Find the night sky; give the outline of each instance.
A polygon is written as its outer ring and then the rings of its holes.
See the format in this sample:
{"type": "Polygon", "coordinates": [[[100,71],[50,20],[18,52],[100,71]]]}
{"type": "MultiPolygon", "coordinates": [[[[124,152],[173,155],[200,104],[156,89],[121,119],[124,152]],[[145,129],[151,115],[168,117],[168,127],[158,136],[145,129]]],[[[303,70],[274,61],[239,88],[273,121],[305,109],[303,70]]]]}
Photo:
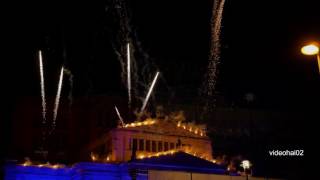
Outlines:
{"type": "MultiPolygon", "coordinates": [[[[14,111],[15,104],[21,97],[32,96],[40,97],[40,90],[37,52],[40,48],[44,53],[46,88],[48,96],[55,96],[60,69],[62,64],[74,74],[73,94],[74,98],[86,96],[113,95],[126,97],[126,88],[121,82],[121,67],[110,43],[117,38],[118,29],[116,24],[118,20],[113,13],[112,0],[106,0],[97,2],[60,3],[55,1],[30,4],[26,2],[22,3],[12,3],[5,7],[4,17],[5,21],[2,23],[3,47],[4,52],[1,56],[2,68],[1,72],[3,93],[3,118],[9,118],[9,113],[14,111]]],[[[319,109],[320,75],[317,68],[316,57],[305,56],[300,53],[301,46],[310,41],[320,41],[320,22],[319,4],[316,0],[292,1],[272,1],[268,0],[246,1],[226,0],[222,22],[221,39],[221,61],[217,84],[217,91],[225,100],[228,105],[234,104],[239,107],[243,107],[245,94],[250,93],[255,95],[254,108],[260,109],[294,111],[307,111],[319,109]]],[[[185,99],[198,97],[199,88],[204,80],[209,53],[210,43],[210,23],[212,0],[197,1],[141,0],[131,0],[126,3],[131,30],[134,43],[139,46],[143,55],[154,71],[158,69],[161,73],[161,79],[159,84],[156,88],[156,93],[165,95],[158,99],[185,99]]],[[[67,89],[61,95],[68,96],[67,89]]]]}
{"type": "MultiPolygon", "coordinates": [[[[300,48],[307,40],[319,40],[319,28],[317,6],[312,1],[294,2],[244,1],[227,1],[225,5],[222,27],[222,51],[217,90],[230,102],[240,103],[247,92],[255,94],[258,107],[279,108],[313,106],[318,101],[319,81],[315,57],[308,57],[300,54],[300,48]]],[[[120,65],[110,45],[113,34],[117,29],[112,27],[111,21],[115,21],[111,14],[110,2],[106,2],[69,4],[55,2],[49,3],[14,5],[9,6],[13,10],[6,13],[8,33],[4,34],[8,41],[7,46],[10,50],[4,61],[9,64],[11,71],[9,78],[10,90],[15,96],[34,95],[39,95],[38,67],[36,53],[38,49],[43,49],[45,56],[45,68],[46,78],[51,82],[47,84],[49,94],[54,95],[59,69],[63,63],[74,73],[74,94],[79,96],[87,94],[111,94],[119,90],[125,95],[125,90],[120,80],[120,65]],[[66,59],[63,59],[63,47],[66,51],[66,59]]],[[[204,78],[209,49],[209,39],[211,8],[211,1],[194,2],[148,1],[129,1],[127,4],[131,27],[135,34],[135,38],[151,62],[162,72],[162,76],[177,97],[196,96],[204,78]]]]}

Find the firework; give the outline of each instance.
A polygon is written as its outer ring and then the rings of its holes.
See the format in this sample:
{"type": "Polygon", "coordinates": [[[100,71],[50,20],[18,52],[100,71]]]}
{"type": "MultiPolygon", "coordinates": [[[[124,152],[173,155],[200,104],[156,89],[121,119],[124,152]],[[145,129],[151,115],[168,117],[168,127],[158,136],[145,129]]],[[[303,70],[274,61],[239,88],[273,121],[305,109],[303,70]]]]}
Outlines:
{"type": "Polygon", "coordinates": [[[120,113],[115,105],[115,109],[118,116],[120,122],[122,126],[125,126],[125,124],[122,117],[121,117],[120,113]]]}
{"type": "Polygon", "coordinates": [[[42,115],[43,121],[42,121],[44,125],[46,122],[46,107],[45,90],[44,79],[43,66],[42,53],[39,49],[38,55],[39,59],[40,76],[41,91],[42,103],[42,115]]]}
{"type": "Polygon", "coordinates": [[[157,72],[150,87],[146,97],[143,103],[143,105],[140,111],[140,114],[142,114],[146,106],[152,92],[155,84],[157,80],[159,73],[160,72],[157,72]]]}
{"type": "Polygon", "coordinates": [[[61,69],[59,81],[57,92],[54,106],[53,117],[53,124],[54,128],[56,124],[56,119],[59,106],[60,96],[62,87],[63,77],[64,72],[64,68],[62,67],[61,69]]]}
{"type": "Polygon", "coordinates": [[[205,111],[210,111],[214,108],[215,104],[215,102],[214,95],[216,86],[218,71],[218,66],[220,59],[220,38],[221,26],[223,11],[225,0],[215,0],[213,6],[212,10],[211,27],[211,45],[209,57],[208,67],[206,76],[207,80],[204,89],[205,95],[207,96],[206,100],[206,104],[205,111]]]}
{"type": "Polygon", "coordinates": [[[127,47],[127,78],[128,94],[128,105],[130,108],[131,102],[131,66],[130,51],[130,46],[128,42],[127,47]]]}

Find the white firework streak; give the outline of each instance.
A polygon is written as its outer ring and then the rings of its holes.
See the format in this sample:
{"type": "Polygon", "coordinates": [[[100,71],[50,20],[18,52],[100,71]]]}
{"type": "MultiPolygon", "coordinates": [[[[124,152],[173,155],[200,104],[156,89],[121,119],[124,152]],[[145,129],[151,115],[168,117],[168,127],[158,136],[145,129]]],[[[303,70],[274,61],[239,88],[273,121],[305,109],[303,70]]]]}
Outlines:
{"type": "Polygon", "coordinates": [[[128,94],[128,103],[130,109],[131,101],[131,66],[130,51],[130,46],[128,42],[127,47],[127,78],[128,94]]]}
{"type": "Polygon", "coordinates": [[[160,72],[157,72],[150,87],[146,97],[143,103],[143,105],[140,111],[140,114],[142,114],[146,106],[152,92],[155,84],[157,80],[159,73],[160,72]]]}
{"type": "Polygon", "coordinates": [[[223,12],[223,8],[225,3],[225,0],[215,0],[214,3],[212,15],[211,26],[211,46],[208,69],[208,76],[209,80],[208,81],[207,93],[210,97],[214,94],[217,77],[218,72],[217,65],[219,64],[220,56],[220,39],[221,25],[223,12]]]}
{"type": "Polygon", "coordinates": [[[212,40],[213,48],[212,55],[217,61],[219,60],[220,50],[220,39],[221,25],[223,12],[223,8],[225,3],[225,0],[221,0],[219,3],[218,0],[217,0],[213,3],[215,4],[213,8],[213,15],[212,33],[212,40]]]}
{"type": "Polygon", "coordinates": [[[122,117],[121,117],[120,113],[115,105],[115,109],[119,119],[122,126],[125,126],[125,124],[122,117]]]}
{"type": "Polygon", "coordinates": [[[42,53],[39,49],[38,56],[39,56],[39,60],[40,76],[41,89],[42,105],[42,116],[43,120],[42,123],[45,124],[46,122],[46,107],[45,90],[44,79],[43,66],[42,53]]]}
{"type": "Polygon", "coordinates": [[[64,68],[62,67],[61,69],[59,81],[57,93],[54,106],[53,117],[53,124],[54,128],[56,124],[56,119],[59,106],[60,96],[62,87],[63,77],[64,72],[64,68]]]}

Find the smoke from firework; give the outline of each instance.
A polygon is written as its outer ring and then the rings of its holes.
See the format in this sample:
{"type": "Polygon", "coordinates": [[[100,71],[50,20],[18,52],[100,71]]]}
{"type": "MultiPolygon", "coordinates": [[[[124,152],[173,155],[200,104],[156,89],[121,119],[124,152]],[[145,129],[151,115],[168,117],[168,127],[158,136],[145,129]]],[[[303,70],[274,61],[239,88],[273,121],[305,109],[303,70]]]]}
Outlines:
{"type": "Polygon", "coordinates": [[[68,77],[70,89],[69,91],[68,98],[69,102],[69,106],[71,106],[73,101],[73,92],[72,94],[73,90],[73,75],[71,71],[72,70],[70,70],[66,68],[64,68],[64,70],[65,76],[66,74],[69,78],[68,77]]]}

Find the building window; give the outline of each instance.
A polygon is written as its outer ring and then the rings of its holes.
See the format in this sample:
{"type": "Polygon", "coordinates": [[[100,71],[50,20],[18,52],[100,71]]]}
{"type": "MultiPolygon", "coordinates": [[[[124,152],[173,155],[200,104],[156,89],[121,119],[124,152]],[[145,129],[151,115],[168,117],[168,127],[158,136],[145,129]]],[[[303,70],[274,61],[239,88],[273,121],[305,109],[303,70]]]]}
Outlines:
{"type": "Polygon", "coordinates": [[[140,151],[144,151],[144,139],[139,139],[139,149],[140,151]]]}
{"type": "Polygon", "coordinates": [[[156,141],[152,141],[152,152],[156,152],[156,141]]]}
{"type": "Polygon", "coordinates": [[[168,151],[168,142],[164,142],[164,151],[168,151]]]}
{"type": "Polygon", "coordinates": [[[179,138],[178,141],[176,144],[176,148],[179,149],[181,146],[181,140],[179,138]]]}
{"type": "Polygon", "coordinates": [[[174,143],[170,143],[170,149],[174,149],[174,143]]]}
{"type": "Polygon", "coordinates": [[[159,141],[158,144],[158,152],[164,151],[163,150],[162,145],[162,141],[159,141]]]}
{"type": "Polygon", "coordinates": [[[149,152],[150,152],[150,140],[146,140],[146,151],[149,152]]]}
{"type": "Polygon", "coordinates": [[[137,139],[134,138],[132,142],[132,148],[133,150],[137,150],[137,139]]]}

